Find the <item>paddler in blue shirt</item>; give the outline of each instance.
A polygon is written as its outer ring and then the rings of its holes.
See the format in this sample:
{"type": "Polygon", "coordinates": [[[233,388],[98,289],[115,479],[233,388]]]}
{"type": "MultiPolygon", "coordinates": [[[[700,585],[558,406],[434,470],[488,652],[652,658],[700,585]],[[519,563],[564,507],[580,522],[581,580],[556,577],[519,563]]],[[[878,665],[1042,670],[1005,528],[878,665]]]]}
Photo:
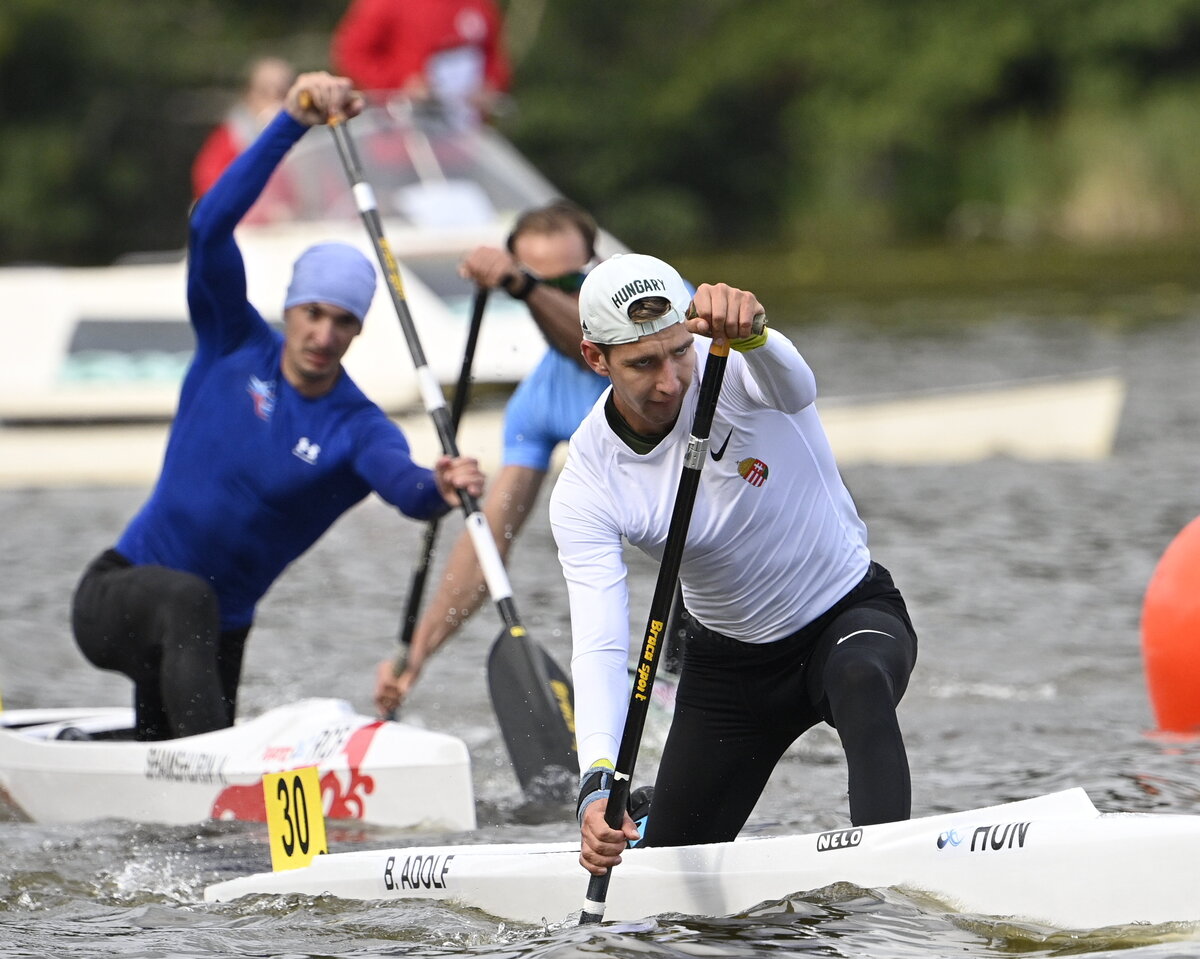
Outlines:
{"type": "Polygon", "coordinates": [[[123,673],[133,680],[138,740],[157,740],[192,735],[229,726],[234,721],[243,650],[259,600],[282,571],[314,543],[338,517],[373,491],[411,518],[428,521],[458,504],[457,488],[482,496],[484,480],[476,459],[440,457],[432,471],[413,462],[406,437],[344,372],[341,359],[361,327],[375,290],[376,269],[358,249],[342,243],[318,243],[299,256],[284,300],[284,335],[273,331],[247,299],[247,278],[233,230],[261,193],[273,171],[308,128],[338,115],[353,117],[364,105],[347,80],[321,72],[298,76],[279,115],[197,203],[190,220],[187,294],[198,346],[184,380],[160,475],[152,494],[115,544],[87,568],[75,593],[72,620],[77,644],[93,665],[123,673]]]}

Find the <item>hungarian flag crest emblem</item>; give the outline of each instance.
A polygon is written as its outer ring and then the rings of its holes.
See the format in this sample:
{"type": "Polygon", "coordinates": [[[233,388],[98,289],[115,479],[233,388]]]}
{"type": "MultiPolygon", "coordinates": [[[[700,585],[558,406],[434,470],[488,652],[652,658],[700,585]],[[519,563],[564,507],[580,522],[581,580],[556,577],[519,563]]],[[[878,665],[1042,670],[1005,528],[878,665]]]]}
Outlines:
{"type": "Polygon", "coordinates": [[[756,458],[751,457],[740,461],[737,468],[739,475],[752,485],[758,487],[763,485],[768,478],[769,470],[767,464],[756,458]]]}

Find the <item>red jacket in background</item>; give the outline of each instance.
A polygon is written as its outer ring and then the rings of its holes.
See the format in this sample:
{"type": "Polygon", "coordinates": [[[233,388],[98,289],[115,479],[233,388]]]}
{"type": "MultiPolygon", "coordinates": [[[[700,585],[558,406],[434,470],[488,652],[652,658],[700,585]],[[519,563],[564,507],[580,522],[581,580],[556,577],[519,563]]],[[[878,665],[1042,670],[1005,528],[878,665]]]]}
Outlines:
{"type": "Polygon", "coordinates": [[[240,142],[230,124],[223,123],[209,134],[194,160],[191,172],[193,191],[193,199],[197,199],[209,190],[229,164],[240,154],[247,144],[240,142]]]}
{"type": "Polygon", "coordinates": [[[484,56],[484,83],[494,91],[507,91],[510,80],[510,65],[500,43],[501,19],[498,7],[490,0],[354,0],[336,29],[333,37],[331,59],[335,72],[349,77],[363,90],[401,90],[415,78],[424,79],[426,63],[431,55],[458,47],[469,46],[480,48],[484,56]]]}

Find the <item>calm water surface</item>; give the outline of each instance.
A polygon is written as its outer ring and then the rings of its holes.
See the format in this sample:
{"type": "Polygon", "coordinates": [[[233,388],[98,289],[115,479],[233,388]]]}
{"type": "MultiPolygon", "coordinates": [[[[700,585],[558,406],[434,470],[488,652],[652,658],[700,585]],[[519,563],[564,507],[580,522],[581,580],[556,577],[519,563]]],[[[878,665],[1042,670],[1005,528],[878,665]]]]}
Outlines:
{"type": "MultiPolygon", "coordinates": [[[[1035,464],[1000,459],[972,466],[847,467],[845,476],[870,526],[872,548],[906,593],[921,638],[920,661],[901,711],[913,773],[915,816],[950,811],[1081,785],[1102,809],[1200,813],[1200,746],[1163,744],[1145,734],[1154,724],[1141,670],[1138,617],[1146,584],[1167,543],[1200,511],[1200,306],[1186,304],[1169,319],[1145,320],[1153,308],[1134,301],[1079,309],[1077,304],[993,308],[989,319],[959,326],[946,306],[933,327],[910,328],[905,318],[937,311],[920,304],[893,305],[887,326],[846,305],[830,321],[793,331],[826,394],[842,396],[1116,368],[1130,387],[1114,457],[1098,464],[1035,464]]],[[[514,926],[470,910],[427,904],[373,905],[289,897],[207,906],[202,891],[212,881],[269,867],[264,829],[248,823],[155,828],[123,822],[41,827],[9,818],[0,822],[0,956],[479,956],[483,957],[680,956],[1200,956],[1200,930],[1193,927],[1068,932],[954,914],[895,891],[837,887],[764,904],[742,915],[705,919],[668,917],[595,928],[514,926]]],[[[283,577],[264,602],[245,663],[243,714],[309,695],[344,697],[368,713],[372,664],[390,651],[420,529],[369,502],[352,513],[283,577]]],[[[112,539],[145,494],[141,489],[0,490],[0,689],[9,708],[127,702],[127,682],[88,667],[69,638],[67,606],[78,572],[112,539]]],[[[430,669],[403,718],[461,736],[471,748],[481,828],[470,837],[375,831],[333,832],[333,849],[438,841],[533,841],[574,838],[568,816],[532,816],[524,809],[488,704],[482,663],[499,623],[488,608],[430,669]]],[[[847,822],[843,760],[834,734],[819,728],[787,754],[746,830],[755,833],[819,830],[847,822]]],[[[511,561],[517,603],[531,630],[563,663],[569,658],[568,613],[543,504],[511,561]]],[[[633,559],[635,627],[640,630],[653,586],[654,567],[633,559]]],[[[656,753],[651,742],[638,770],[649,775],[656,753]]]]}

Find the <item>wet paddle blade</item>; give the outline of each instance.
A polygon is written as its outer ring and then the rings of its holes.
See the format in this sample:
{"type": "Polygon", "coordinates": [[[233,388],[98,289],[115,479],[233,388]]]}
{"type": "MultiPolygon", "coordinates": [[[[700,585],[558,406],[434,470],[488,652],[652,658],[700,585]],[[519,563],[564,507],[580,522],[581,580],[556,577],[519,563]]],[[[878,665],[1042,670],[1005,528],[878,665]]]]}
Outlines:
{"type": "Polygon", "coordinates": [[[569,678],[547,652],[522,633],[505,628],[493,643],[488,660],[488,684],[493,707],[517,776],[527,800],[538,802],[565,802],[574,800],[578,785],[578,765],[574,736],[573,690],[569,678]]]}

